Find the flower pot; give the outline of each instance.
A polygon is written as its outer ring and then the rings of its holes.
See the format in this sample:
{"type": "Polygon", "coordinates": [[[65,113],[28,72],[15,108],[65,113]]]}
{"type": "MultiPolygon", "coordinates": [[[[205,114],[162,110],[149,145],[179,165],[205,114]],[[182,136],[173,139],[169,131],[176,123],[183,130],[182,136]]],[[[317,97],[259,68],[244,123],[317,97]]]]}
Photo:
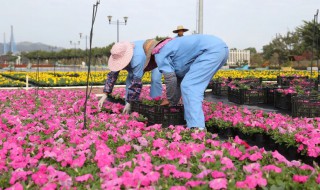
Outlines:
{"type": "Polygon", "coordinates": [[[316,160],[314,159],[316,158],[305,155],[301,155],[300,158],[303,163],[307,164],[312,166],[314,161],[316,160]]]}
{"type": "Polygon", "coordinates": [[[234,136],[238,136],[241,140],[245,140],[246,138],[245,134],[238,128],[235,128],[234,131],[234,136]]]}
{"type": "Polygon", "coordinates": [[[260,148],[264,147],[267,143],[266,144],[266,139],[265,134],[261,133],[255,133],[253,136],[253,140],[254,144],[260,148]]]}
{"type": "Polygon", "coordinates": [[[213,134],[218,133],[219,129],[218,126],[209,126],[211,127],[206,127],[208,132],[213,133],[213,134]]]}
{"type": "Polygon", "coordinates": [[[229,137],[233,137],[233,132],[232,128],[219,128],[218,134],[221,139],[228,139],[229,137]]]}
{"type": "Polygon", "coordinates": [[[279,143],[278,148],[278,150],[280,154],[282,154],[285,158],[286,156],[286,159],[290,161],[294,160],[298,160],[300,157],[297,151],[297,148],[295,147],[289,146],[291,147],[286,147],[286,145],[280,145],[279,143]]]}
{"type": "Polygon", "coordinates": [[[265,147],[264,145],[265,150],[270,151],[274,151],[278,149],[278,145],[275,141],[275,140],[272,139],[269,135],[265,135],[265,147]]]}

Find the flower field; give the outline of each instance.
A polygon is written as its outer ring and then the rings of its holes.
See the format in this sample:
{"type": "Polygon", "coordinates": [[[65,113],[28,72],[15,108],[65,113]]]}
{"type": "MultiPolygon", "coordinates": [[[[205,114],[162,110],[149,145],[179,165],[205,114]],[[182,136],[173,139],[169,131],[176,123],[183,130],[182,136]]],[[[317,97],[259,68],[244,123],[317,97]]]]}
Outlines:
{"type": "Polygon", "coordinates": [[[9,79],[4,77],[0,75],[0,87],[23,87],[25,86],[25,82],[23,82],[16,80],[9,79]]]}
{"type": "MultiPolygon", "coordinates": [[[[36,72],[1,72],[0,76],[5,77],[9,80],[13,79],[13,80],[25,82],[27,73],[29,77],[29,82],[34,85],[42,87],[67,86],[82,86],[86,85],[87,72],[40,72],[38,76],[36,72]]],[[[235,78],[246,78],[250,77],[255,78],[261,78],[265,81],[275,81],[277,78],[277,76],[290,76],[294,75],[301,76],[307,76],[311,77],[310,72],[306,71],[282,71],[280,72],[275,70],[257,71],[252,70],[247,71],[231,70],[219,70],[213,78],[226,78],[230,77],[235,78]]],[[[108,71],[94,71],[91,75],[90,82],[94,85],[103,85],[105,81],[108,71]]],[[[126,71],[121,71],[116,84],[125,84],[127,73],[126,71]]],[[[151,72],[146,72],[143,77],[142,82],[146,84],[146,83],[150,83],[151,77],[151,72]]],[[[13,86],[18,86],[21,84],[12,83],[9,81],[0,83],[0,87],[13,86]]],[[[318,76],[318,72],[314,72],[312,78],[316,78],[318,76]]]]}
{"type": "MultiPolygon", "coordinates": [[[[216,134],[194,131],[186,129],[182,126],[172,126],[168,128],[161,128],[160,124],[149,126],[139,121],[142,117],[136,112],[129,114],[121,114],[122,105],[109,102],[105,103],[103,113],[97,110],[98,99],[93,95],[89,99],[87,108],[88,118],[87,129],[83,128],[84,92],[63,90],[41,90],[37,91],[13,90],[0,90],[0,111],[1,115],[0,126],[0,189],[173,189],[320,189],[320,170],[318,165],[308,165],[298,161],[289,161],[276,151],[271,152],[256,146],[251,146],[237,137],[221,141],[216,134]]],[[[261,112],[253,112],[230,106],[205,102],[203,107],[205,111],[207,123],[212,126],[240,128],[245,132],[258,130],[278,134],[279,140],[288,138],[303,151],[311,156],[319,156],[319,119],[312,120],[303,118],[295,119],[271,113],[267,115],[261,112]]],[[[116,90],[113,95],[122,98],[124,90],[116,90]]],[[[142,96],[146,96],[149,89],[144,87],[142,96]]]]}

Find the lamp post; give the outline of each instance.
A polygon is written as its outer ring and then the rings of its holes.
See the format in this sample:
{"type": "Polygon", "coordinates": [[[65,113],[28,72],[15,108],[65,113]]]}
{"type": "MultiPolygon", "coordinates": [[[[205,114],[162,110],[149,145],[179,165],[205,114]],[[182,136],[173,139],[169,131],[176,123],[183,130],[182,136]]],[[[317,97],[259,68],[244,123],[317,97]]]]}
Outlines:
{"type": "Polygon", "coordinates": [[[82,33],[79,33],[80,37],[80,39],[85,39],[85,51],[86,61],[85,59],[87,65],[88,60],[87,59],[88,54],[87,56],[87,37],[89,36],[85,35],[83,37],[82,33]]]}
{"type": "Polygon", "coordinates": [[[76,71],[75,67],[76,69],[75,65],[76,67],[76,53],[77,45],[80,45],[80,41],[74,42],[70,40],[70,45],[74,45],[75,52],[74,57],[75,55],[74,66],[74,72],[76,72],[75,69],[76,71]]]}
{"type": "Polygon", "coordinates": [[[109,25],[110,24],[116,24],[117,26],[117,42],[119,42],[119,25],[126,25],[127,23],[128,17],[126,16],[122,18],[124,18],[124,22],[119,21],[119,19],[116,20],[118,21],[111,21],[112,17],[113,16],[108,16],[109,25]]]}

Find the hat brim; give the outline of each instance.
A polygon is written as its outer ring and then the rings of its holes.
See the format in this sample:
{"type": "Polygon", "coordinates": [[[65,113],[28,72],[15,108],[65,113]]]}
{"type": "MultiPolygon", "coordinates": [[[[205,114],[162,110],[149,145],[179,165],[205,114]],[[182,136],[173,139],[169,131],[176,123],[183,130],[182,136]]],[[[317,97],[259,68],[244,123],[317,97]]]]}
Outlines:
{"type": "Polygon", "coordinates": [[[177,33],[182,30],[184,32],[190,31],[187,29],[176,29],[178,30],[173,30],[173,33],[177,33]]]}
{"type": "Polygon", "coordinates": [[[119,71],[125,68],[130,62],[133,56],[133,46],[130,42],[127,46],[127,50],[121,58],[114,59],[111,55],[109,58],[108,63],[108,67],[110,71],[115,71],[113,72],[119,71]]]}
{"type": "Polygon", "coordinates": [[[159,43],[163,41],[164,40],[158,41],[154,40],[150,46],[146,53],[146,61],[144,67],[144,71],[148,71],[152,70],[157,67],[155,60],[156,59],[151,59],[152,55],[152,51],[159,43]]]}

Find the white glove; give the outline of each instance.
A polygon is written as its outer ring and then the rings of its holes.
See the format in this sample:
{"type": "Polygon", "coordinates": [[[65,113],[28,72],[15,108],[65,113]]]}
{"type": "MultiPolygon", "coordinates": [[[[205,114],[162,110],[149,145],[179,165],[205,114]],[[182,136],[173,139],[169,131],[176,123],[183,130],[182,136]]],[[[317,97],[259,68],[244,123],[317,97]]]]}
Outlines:
{"type": "Polygon", "coordinates": [[[131,106],[130,103],[126,103],[126,104],[123,110],[123,114],[129,114],[130,110],[131,110],[131,106]]]}
{"type": "Polygon", "coordinates": [[[102,107],[105,100],[106,100],[107,96],[107,94],[103,94],[103,95],[99,101],[98,106],[98,107],[100,111],[102,107]]]}

